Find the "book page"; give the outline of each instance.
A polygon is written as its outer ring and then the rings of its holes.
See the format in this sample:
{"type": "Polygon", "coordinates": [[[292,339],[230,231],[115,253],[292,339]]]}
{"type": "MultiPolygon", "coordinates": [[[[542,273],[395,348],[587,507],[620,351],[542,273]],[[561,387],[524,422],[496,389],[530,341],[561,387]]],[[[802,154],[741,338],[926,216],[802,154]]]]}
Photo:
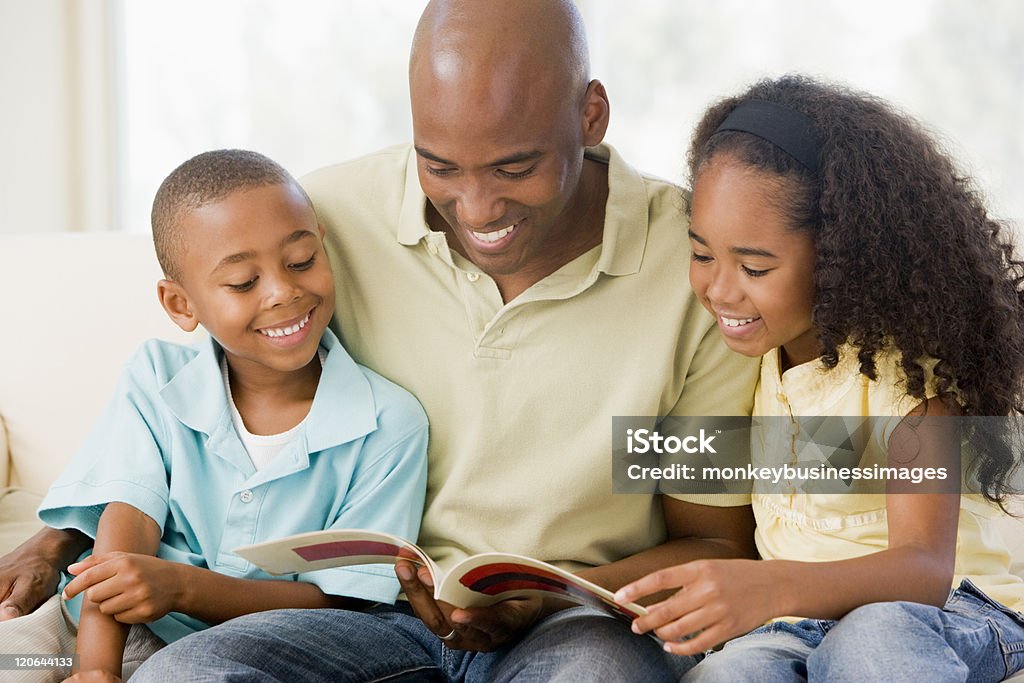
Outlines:
{"type": "Polygon", "coordinates": [[[597,585],[554,566],[528,557],[503,553],[485,553],[467,558],[453,567],[436,589],[436,598],[460,607],[489,605],[511,597],[535,595],[559,598],[595,607],[628,621],[646,613],[646,608],[635,603],[621,604],[616,602],[611,592],[597,585]]]}
{"type": "Polygon", "coordinates": [[[353,529],[315,531],[299,534],[280,539],[237,548],[232,551],[272,575],[294,574],[335,567],[372,564],[393,564],[401,558],[419,565],[427,566],[436,583],[437,569],[433,562],[419,547],[405,539],[387,533],[353,529]]]}

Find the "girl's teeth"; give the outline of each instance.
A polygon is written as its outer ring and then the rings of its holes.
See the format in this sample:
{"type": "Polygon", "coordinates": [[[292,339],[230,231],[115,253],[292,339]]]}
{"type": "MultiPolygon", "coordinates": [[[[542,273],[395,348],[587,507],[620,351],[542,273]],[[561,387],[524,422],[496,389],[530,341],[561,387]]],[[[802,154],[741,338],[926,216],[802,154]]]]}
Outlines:
{"type": "Polygon", "coordinates": [[[723,316],[722,320],[725,325],[729,327],[737,327],[757,320],[757,318],[737,319],[728,318],[723,316]]]}
{"type": "Polygon", "coordinates": [[[515,225],[512,225],[497,231],[489,233],[482,233],[473,231],[474,236],[481,241],[486,242],[496,242],[510,233],[514,230],[515,225]]]}
{"type": "Polygon", "coordinates": [[[264,335],[270,337],[281,337],[288,336],[297,332],[301,329],[305,327],[309,320],[310,314],[308,313],[304,318],[294,325],[285,328],[267,329],[258,330],[264,335]]]}

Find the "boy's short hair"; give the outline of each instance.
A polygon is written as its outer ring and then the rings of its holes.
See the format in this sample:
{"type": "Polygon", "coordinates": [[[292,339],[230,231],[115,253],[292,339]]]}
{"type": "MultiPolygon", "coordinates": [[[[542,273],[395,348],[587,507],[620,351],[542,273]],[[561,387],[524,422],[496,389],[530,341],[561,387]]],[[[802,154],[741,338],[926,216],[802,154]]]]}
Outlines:
{"type": "Polygon", "coordinates": [[[152,232],[156,254],[165,277],[177,281],[181,279],[180,258],[186,245],[180,226],[183,218],[191,211],[222,199],[234,192],[267,185],[290,184],[308,197],[296,180],[282,166],[265,156],[252,151],[236,149],[221,149],[202,153],[191,158],[174,169],[162,182],[154,198],[151,215],[152,232]]]}

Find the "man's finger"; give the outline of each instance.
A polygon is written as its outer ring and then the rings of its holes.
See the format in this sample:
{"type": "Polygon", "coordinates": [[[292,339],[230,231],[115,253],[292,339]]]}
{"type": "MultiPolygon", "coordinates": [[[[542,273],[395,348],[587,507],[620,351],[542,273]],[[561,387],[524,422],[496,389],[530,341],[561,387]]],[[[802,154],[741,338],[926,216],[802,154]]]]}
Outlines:
{"type": "Polygon", "coordinates": [[[21,616],[25,613],[20,605],[15,600],[12,596],[0,604],[0,622],[15,618],[21,616]]]}
{"type": "Polygon", "coordinates": [[[0,604],[0,621],[4,621],[25,615],[30,613],[52,595],[52,588],[48,594],[34,591],[32,582],[15,582],[10,588],[6,598],[0,604]]]}

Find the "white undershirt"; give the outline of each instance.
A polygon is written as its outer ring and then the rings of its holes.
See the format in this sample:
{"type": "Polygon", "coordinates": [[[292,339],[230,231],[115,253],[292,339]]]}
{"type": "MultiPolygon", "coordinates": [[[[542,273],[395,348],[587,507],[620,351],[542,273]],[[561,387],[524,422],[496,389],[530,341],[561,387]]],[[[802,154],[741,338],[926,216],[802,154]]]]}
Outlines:
{"type": "MultiPolygon", "coordinates": [[[[248,431],[238,410],[233,399],[230,385],[228,368],[226,357],[222,354],[220,360],[220,365],[231,412],[233,425],[255,468],[259,470],[265,467],[289,444],[301,438],[308,413],[298,424],[284,432],[271,435],[254,435],[248,431]]],[[[317,350],[322,369],[325,359],[325,353],[322,348],[317,350]]]]}

